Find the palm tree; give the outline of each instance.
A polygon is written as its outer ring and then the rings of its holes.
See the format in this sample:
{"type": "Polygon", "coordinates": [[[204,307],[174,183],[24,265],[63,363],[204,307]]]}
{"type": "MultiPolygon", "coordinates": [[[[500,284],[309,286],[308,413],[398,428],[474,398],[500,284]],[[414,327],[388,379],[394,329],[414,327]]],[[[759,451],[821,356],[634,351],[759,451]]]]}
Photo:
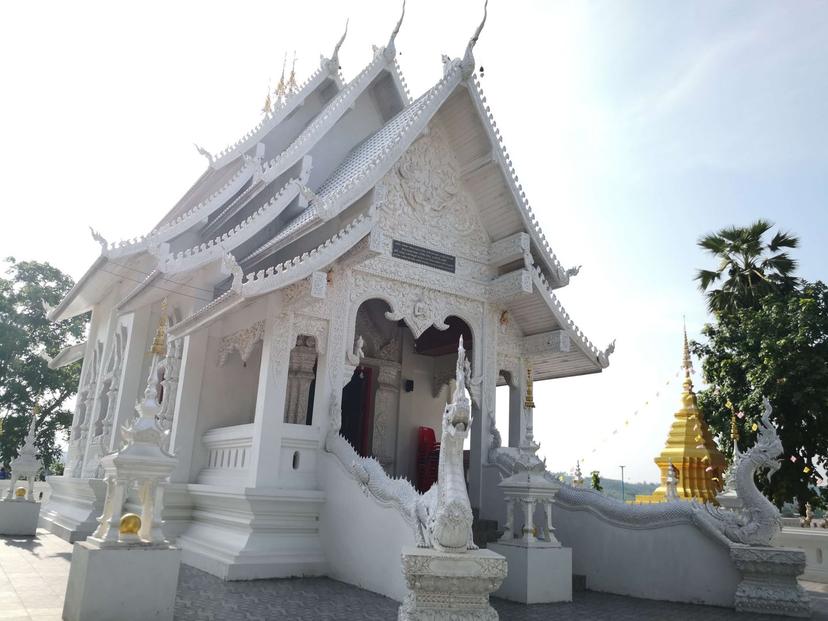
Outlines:
{"type": "Polygon", "coordinates": [[[763,296],[774,291],[791,291],[797,286],[798,279],[792,275],[798,264],[784,249],[798,248],[799,239],[791,234],[778,231],[767,244],[763,239],[773,226],[770,222],[761,219],[746,227],[729,227],[703,237],[698,242],[699,246],[721,260],[717,270],[699,270],[695,278],[699,283],[700,290],[707,293],[709,310],[714,313],[741,308],[755,307],[763,296]],[[721,281],[720,288],[712,287],[721,281]]]}

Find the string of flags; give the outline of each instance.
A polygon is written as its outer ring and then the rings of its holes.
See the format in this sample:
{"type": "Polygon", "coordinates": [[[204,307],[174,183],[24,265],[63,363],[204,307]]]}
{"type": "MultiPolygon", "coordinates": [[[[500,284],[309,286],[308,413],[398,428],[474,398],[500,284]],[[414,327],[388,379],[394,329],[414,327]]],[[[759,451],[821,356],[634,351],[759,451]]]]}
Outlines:
{"type": "MultiPolygon", "coordinates": [[[[642,413],[648,409],[662,394],[666,388],[670,386],[677,379],[681,377],[683,372],[683,368],[679,368],[670,378],[665,381],[661,388],[655,392],[652,398],[645,400],[640,407],[633,411],[631,415],[624,419],[621,425],[613,430],[598,441],[596,445],[590,450],[589,455],[595,455],[604,444],[626,428],[642,413]]],[[[587,457],[585,456],[579,459],[581,466],[587,461],[587,457]]],[[[694,375],[696,371],[691,371],[694,375]]]]}
{"type": "MultiPolygon", "coordinates": [[[[818,473],[803,460],[803,467],[802,472],[807,475],[813,473],[811,476],[815,477],[815,481],[818,486],[821,486],[827,482],[822,477],[818,476],[818,473]]],[[[732,403],[729,399],[725,404],[725,405],[732,413],[736,418],[741,420],[745,417],[745,413],[739,409],[738,412],[732,403]]],[[[793,454],[788,457],[790,462],[796,464],[799,459],[797,455],[793,454]]],[[[753,422],[750,427],[752,432],[757,432],[759,428],[758,422],[753,422]]]]}

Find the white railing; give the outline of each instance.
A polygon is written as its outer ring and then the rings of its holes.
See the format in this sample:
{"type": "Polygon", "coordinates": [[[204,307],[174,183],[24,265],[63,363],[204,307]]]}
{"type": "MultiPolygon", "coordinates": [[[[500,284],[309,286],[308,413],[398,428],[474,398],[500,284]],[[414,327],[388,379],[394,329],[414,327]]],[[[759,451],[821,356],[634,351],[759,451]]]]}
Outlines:
{"type": "Polygon", "coordinates": [[[202,437],[202,442],[207,451],[207,465],[199,474],[197,482],[202,484],[223,485],[245,485],[252,453],[253,437],[253,423],[233,426],[216,428],[207,431],[202,437]]]}

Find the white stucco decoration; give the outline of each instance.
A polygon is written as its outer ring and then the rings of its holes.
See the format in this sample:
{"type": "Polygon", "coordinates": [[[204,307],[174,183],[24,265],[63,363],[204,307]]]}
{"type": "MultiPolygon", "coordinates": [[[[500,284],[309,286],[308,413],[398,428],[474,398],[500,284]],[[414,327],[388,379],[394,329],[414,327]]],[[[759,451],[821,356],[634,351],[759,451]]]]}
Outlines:
{"type": "Polygon", "coordinates": [[[459,343],[456,370],[456,386],[452,403],[446,405],[442,419],[442,430],[437,481],[420,500],[417,507],[418,529],[418,546],[438,549],[443,552],[463,553],[477,548],[472,539],[472,528],[473,516],[467,491],[463,465],[463,443],[470,432],[471,422],[471,403],[466,390],[465,371],[465,352],[461,335],[459,343]]]}
{"type": "Polygon", "coordinates": [[[155,377],[159,356],[155,356],[143,398],[136,405],[137,415],[130,424],[122,429],[122,436],[125,443],[120,450],[105,456],[102,461],[107,490],[103,513],[99,519],[99,527],[92,536],[101,546],[110,545],[143,543],[153,545],[168,545],[161,528],[162,524],[163,491],[178,460],[163,449],[166,442],[166,433],[158,421],[160,406],[158,402],[155,377]],[[140,532],[136,535],[120,532],[120,523],[129,490],[136,488],[142,504],[140,532]]]}
{"type": "Polygon", "coordinates": [[[11,483],[5,500],[24,500],[33,501],[33,487],[35,478],[42,469],[42,465],[36,454],[35,440],[36,436],[35,429],[39,408],[35,406],[27,435],[23,445],[19,450],[17,457],[11,461],[11,483]],[[16,496],[15,491],[18,482],[21,477],[27,477],[27,493],[25,498],[16,496]]]}

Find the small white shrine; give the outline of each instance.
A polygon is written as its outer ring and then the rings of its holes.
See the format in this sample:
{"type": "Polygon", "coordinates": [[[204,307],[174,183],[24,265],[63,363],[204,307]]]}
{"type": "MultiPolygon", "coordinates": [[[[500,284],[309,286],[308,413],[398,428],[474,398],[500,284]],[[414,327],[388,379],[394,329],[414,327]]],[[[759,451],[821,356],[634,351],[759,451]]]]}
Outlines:
{"type": "MultiPolygon", "coordinates": [[[[206,160],[204,172],[146,235],[112,245],[93,230],[101,254],[48,317],[57,322],[92,311],[64,476],[48,478],[53,491],[40,524],[69,541],[85,539],[99,527],[113,462],[106,456],[121,447],[120,429],[129,421],[149,376],[166,452],[177,457],[163,495],[162,530],[181,550],[183,562],[227,580],[326,575],[402,600],[408,593],[400,555],[420,541],[426,482],[419,447],[441,435],[444,409],[456,390],[456,347],[462,336],[467,358],[464,371],[473,422],[461,468],[473,519],[507,524],[503,480],[518,472],[532,438],[531,408],[523,408],[528,368],[537,382],[604,371],[615,345],[598,349],[575,324],[556,295],[579,271],[562,266],[537,223],[478,81],[474,53],[482,22],[457,58],[445,57],[431,88],[412,98],[397,61],[396,39],[402,16],[383,47],[375,47],[371,61],[346,80],[338,59],[345,35],[302,85],[292,72],[267,96],[261,121],[235,142],[216,152],[197,147],[206,160]],[[510,389],[508,412],[496,409],[496,386],[510,389]],[[158,328],[168,333],[163,352],[152,346],[158,328]],[[509,438],[500,438],[495,417],[508,418],[509,438]]],[[[719,533],[717,520],[668,503],[671,509],[617,506],[593,491],[547,484],[540,524],[574,552],[572,572],[585,577],[588,587],[649,597],[732,605],[739,579],[729,549],[738,536],[719,533]],[[690,573],[704,583],[685,590],[667,582],[671,546],[692,547],[698,554],[690,573]],[[638,573],[601,565],[599,542],[629,559],[641,547],[657,550],[638,573]]],[[[124,511],[138,512],[149,497],[132,486],[122,486],[124,511]]],[[[493,590],[502,578],[502,563],[487,564],[493,590]]],[[[52,362],[73,359],[69,351],[52,362]]]]}
{"type": "Polygon", "coordinates": [[[8,491],[0,502],[0,535],[34,536],[37,528],[41,503],[35,500],[33,495],[34,483],[42,469],[42,464],[37,457],[35,443],[37,418],[39,414],[39,409],[36,405],[33,410],[28,432],[23,445],[19,449],[18,456],[10,462],[11,478],[8,491]],[[26,478],[26,487],[18,486],[21,478],[26,478]]]}

